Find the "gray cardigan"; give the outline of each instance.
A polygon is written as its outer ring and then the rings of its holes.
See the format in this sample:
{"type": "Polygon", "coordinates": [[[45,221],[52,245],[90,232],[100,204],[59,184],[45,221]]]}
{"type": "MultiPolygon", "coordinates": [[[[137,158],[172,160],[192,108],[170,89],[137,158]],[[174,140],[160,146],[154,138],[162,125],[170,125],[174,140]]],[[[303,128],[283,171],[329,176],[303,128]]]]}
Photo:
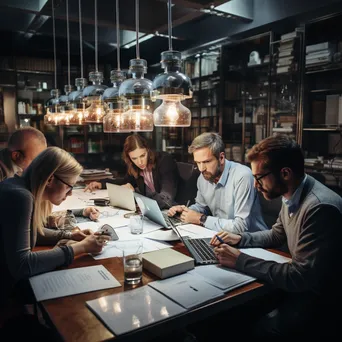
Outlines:
{"type": "Polygon", "coordinates": [[[282,264],[270,261],[266,261],[241,253],[237,260],[236,269],[289,292],[310,292],[318,294],[327,293],[331,288],[338,289],[342,277],[342,255],[340,250],[342,233],[342,198],[337,194],[310,176],[308,176],[301,195],[299,209],[290,219],[287,206],[283,204],[278,218],[271,230],[252,233],[243,233],[238,247],[251,247],[276,248],[287,242],[288,247],[293,262],[282,264]]]}
{"type": "MultiPolygon", "coordinates": [[[[50,271],[62,265],[67,265],[72,261],[74,256],[72,248],[67,246],[59,247],[50,250],[34,252],[31,250],[35,247],[37,240],[37,228],[32,226],[32,221],[34,205],[34,199],[29,187],[27,180],[23,177],[16,176],[0,183],[0,209],[1,213],[0,228],[0,266],[2,278],[2,299],[8,296],[11,288],[20,280],[24,280],[34,275],[50,271]]],[[[56,243],[63,237],[64,231],[45,229],[45,234],[44,241],[52,244],[56,243]]]]}

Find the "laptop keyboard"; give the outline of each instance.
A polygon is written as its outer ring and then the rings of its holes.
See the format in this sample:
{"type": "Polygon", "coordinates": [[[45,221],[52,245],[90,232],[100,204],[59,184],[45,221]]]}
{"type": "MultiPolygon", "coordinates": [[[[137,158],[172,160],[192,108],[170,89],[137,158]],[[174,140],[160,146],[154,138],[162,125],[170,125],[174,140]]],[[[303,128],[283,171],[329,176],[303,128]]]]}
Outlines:
{"type": "Polygon", "coordinates": [[[170,220],[173,224],[174,225],[178,225],[183,222],[178,218],[176,217],[171,217],[166,214],[167,213],[162,212],[162,214],[166,222],[169,223],[170,220]]]}
{"type": "Polygon", "coordinates": [[[187,248],[192,256],[195,260],[196,264],[198,265],[217,264],[218,260],[213,250],[213,247],[209,244],[208,239],[196,238],[184,238],[183,242],[184,244],[187,248]]]}

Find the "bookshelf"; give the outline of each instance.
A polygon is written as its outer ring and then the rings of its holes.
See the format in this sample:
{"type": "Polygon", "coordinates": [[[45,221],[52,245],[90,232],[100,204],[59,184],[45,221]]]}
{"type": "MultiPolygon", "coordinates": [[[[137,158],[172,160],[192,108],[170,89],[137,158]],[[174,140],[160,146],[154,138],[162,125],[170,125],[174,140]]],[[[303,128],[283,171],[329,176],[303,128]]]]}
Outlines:
{"type": "Polygon", "coordinates": [[[340,30],[336,30],[334,25],[338,25],[342,19],[342,13],[337,13],[330,16],[319,18],[305,24],[305,47],[304,45],[305,57],[304,81],[303,132],[302,145],[306,155],[306,165],[307,169],[324,174],[330,185],[335,186],[342,186],[342,85],[341,81],[342,73],[342,34],[340,30]]]}

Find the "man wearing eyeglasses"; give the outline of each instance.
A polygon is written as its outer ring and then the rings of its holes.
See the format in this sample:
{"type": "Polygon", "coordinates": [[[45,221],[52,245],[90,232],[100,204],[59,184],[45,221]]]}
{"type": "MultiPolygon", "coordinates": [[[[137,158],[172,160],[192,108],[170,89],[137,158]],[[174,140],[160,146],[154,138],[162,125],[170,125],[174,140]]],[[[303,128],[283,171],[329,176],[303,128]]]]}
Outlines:
{"type": "Polygon", "coordinates": [[[261,209],[257,192],[253,186],[254,179],[250,168],[242,164],[229,161],[225,158],[225,146],[220,135],[216,133],[203,133],[194,139],[189,149],[189,153],[193,153],[194,159],[201,174],[198,179],[197,184],[198,189],[195,203],[188,208],[180,205],[171,207],[168,212],[168,216],[173,216],[177,213],[181,213],[180,217],[183,222],[191,223],[201,225],[206,228],[220,232],[221,230],[237,233],[241,233],[247,231],[256,231],[268,229],[262,217],[261,209]]]}
{"type": "Polygon", "coordinates": [[[7,148],[2,149],[0,152],[0,181],[12,177],[16,174],[20,175],[30,164],[35,157],[41,152],[46,149],[47,145],[46,138],[42,132],[32,127],[25,127],[16,131],[10,136],[7,144],[7,148]]]}
{"type": "Polygon", "coordinates": [[[216,234],[226,243],[221,244],[218,240],[213,238],[211,242],[215,246],[215,252],[221,264],[249,275],[283,291],[273,311],[257,320],[253,318],[256,327],[253,331],[257,336],[268,337],[307,337],[320,335],[335,336],[334,329],[338,328],[340,315],[335,313],[334,307],[340,310],[342,277],[342,255],[340,251],[342,238],[342,197],[304,172],[304,157],[300,146],[288,136],[275,136],[263,140],[249,151],[248,156],[255,180],[254,184],[267,200],[282,196],[283,204],[277,220],[270,231],[235,234],[224,232],[216,234]],[[243,251],[244,247],[278,248],[286,242],[292,259],[289,263],[282,264],[272,261],[267,261],[247,255],[243,251]]]}

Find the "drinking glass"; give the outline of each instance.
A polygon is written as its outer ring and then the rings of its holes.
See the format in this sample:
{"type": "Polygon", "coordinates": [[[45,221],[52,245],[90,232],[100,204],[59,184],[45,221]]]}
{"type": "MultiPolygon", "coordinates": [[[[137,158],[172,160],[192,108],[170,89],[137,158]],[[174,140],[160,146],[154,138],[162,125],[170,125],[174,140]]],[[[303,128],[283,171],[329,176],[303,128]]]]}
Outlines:
{"type": "Polygon", "coordinates": [[[132,215],[130,218],[129,226],[130,228],[131,234],[142,234],[143,232],[143,219],[144,219],[143,215],[139,214],[135,215],[132,215]]]}
{"type": "Polygon", "coordinates": [[[143,240],[131,240],[127,245],[123,251],[123,259],[124,275],[125,283],[130,285],[134,285],[140,283],[142,276],[142,264],[143,244],[143,240]]]}

